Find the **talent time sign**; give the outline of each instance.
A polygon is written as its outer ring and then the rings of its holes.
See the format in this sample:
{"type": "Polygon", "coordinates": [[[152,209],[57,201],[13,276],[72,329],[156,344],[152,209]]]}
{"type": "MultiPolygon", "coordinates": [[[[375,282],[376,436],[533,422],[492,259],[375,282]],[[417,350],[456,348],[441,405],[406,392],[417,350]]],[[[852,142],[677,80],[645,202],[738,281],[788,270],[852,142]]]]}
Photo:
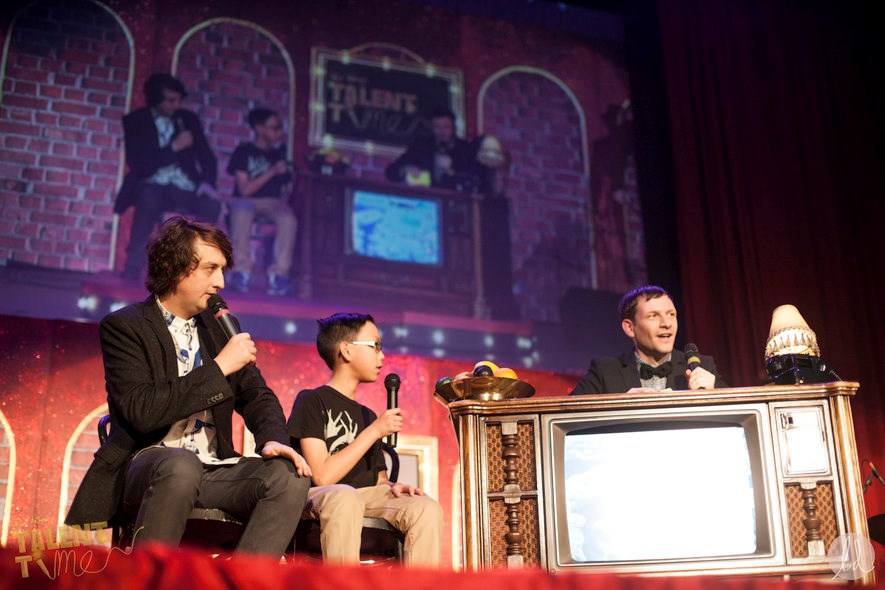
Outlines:
{"type": "Polygon", "coordinates": [[[337,51],[314,48],[312,52],[312,73],[310,133],[310,145],[316,147],[343,147],[364,152],[391,156],[398,155],[416,135],[430,133],[429,114],[435,106],[448,107],[455,113],[459,130],[463,131],[462,108],[462,78],[460,70],[439,67],[421,61],[403,62],[359,52],[337,51]]]}

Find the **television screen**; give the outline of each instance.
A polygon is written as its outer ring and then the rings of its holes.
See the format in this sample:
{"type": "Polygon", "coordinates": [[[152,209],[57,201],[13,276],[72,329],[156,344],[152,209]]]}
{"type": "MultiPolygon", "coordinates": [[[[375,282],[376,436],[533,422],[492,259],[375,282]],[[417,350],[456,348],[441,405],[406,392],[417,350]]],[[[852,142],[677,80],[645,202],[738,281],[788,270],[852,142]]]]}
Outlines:
{"type": "Polygon", "coordinates": [[[705,423],[684,423],[680,425],[664,424],[625,428],[592,428],[569,432],[564,439],[564,470],[568,536],[572,562],[611,562],[656,559],[678,559],[751,554],[757,551],[755,503],[749,452],[744,428],[740,426],[705,423]]]}
{"type": "Polygon", "coordinates": [[[351,243],[353,252],[358,255],[390,261],[432,265],[440,265],[442,260],[440,221],[440,201],[359,190],[352,192],[351,243]]]}

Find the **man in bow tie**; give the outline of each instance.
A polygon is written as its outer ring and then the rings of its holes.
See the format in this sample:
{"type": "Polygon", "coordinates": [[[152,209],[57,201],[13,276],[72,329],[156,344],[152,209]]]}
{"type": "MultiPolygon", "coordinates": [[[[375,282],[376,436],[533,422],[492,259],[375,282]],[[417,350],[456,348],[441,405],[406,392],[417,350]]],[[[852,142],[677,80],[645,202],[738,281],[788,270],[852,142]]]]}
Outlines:
{"type": "Polygon", "coordinates": [[[587,373],[570,394],[652,392],[664,390],[709,389],[727,386],[717,371],[712,357],[700,355],[700,366],[690,371],[684,352],[673,349],[678,327],[677,314],[674,303],[666,290],[657,286],[649,285],[635,289],[624,295],[618,307],[622,330],[633,341],[633,351],[616,357],[606,357],[593,360],[587,373]]]}

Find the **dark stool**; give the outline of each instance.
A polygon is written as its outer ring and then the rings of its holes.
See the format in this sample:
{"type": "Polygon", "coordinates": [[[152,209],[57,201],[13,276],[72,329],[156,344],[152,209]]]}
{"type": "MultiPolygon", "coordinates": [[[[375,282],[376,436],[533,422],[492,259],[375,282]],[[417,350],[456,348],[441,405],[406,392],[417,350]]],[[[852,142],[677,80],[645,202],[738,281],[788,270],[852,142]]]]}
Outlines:
{"type": "MultiPolygon", "coordinates": [[[[223,510],[215,508],[194,508],[189,516],[181,544],[216,550],[231,551],[235,548],[245,528],[245,523],[242,519],[223,510]]],[[[121,519],[111,523],[112,533],[112,543],[113,547],[127,548],[132,545],[135,534],[135,520],[121,519]]],[[[98,422],[98,436],[101,445],[105,444],[109,435],[110,427],[110,415],[103,415],[98,422]]]]}
{"type": "MultiPolygon", "coordinates": [[[[381,565],[399,563],[403,562],[403,548],[404,538],[403,534],[384,519],[372,517],[364,517],[361,535],[360,562],[364,565],[381,565]]],[[[320,559],[322,555],[320,540],[320,523],[317,519],[302,518],[296,530],[294,540],[294,548],[297,553],[302,553],[320,559]]],[[[395,448],[382,441],[382,449],[390,459],[391,465],[388,478],[392,482],[397,482],[400,464],[395,448]]]]}

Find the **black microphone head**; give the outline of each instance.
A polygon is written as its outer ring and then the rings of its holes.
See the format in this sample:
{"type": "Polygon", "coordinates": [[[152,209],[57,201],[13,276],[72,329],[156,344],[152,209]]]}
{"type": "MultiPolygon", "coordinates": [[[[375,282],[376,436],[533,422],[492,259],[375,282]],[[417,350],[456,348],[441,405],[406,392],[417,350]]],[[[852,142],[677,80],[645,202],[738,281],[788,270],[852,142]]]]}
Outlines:
{"type": "Polygon", "coordinates": [[[208,301],[209,308],[213,313],[217,313],[222,310],[228,309],[228,305],[226,303],[218,293],[214,293],[216,294],[211,295],[208,301]]]}
{"type": "Polygon", "coordinates": [[[389,390],[398,390],[400,386],[401,382],[400,378],[396,373],[391,373],[386,376],[384,382],[385,387],[389,390]]]}
{"type": "Polygon", "coordinates": [[[700,366],[700,354],[697,345],[693,343],[688,343],[685,348],[685,352],[686,362],[689,370],[693,371],[700,366]]]}

